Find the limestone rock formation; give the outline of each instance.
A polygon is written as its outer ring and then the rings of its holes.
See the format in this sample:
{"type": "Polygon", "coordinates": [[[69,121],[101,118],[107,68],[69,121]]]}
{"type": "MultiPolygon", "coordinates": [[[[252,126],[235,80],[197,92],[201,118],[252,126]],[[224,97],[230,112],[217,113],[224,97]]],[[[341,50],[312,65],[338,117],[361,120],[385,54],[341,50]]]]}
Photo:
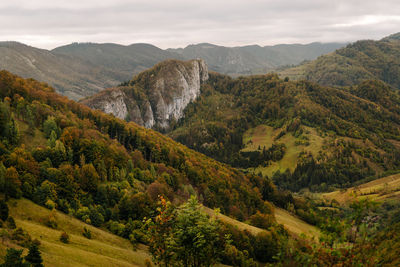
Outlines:
{"type": "Polygon", "coordinates": [[[122,86],[105,90],[81,102],[92,108],[98,109],[122,119],[133,121],[148,128],[168,129],[170,121],[180,119],[183,115],[183,111],[188,104],[199,96],[201,84],[208,80],[208,70],[204,61],[199,59],[187,61],[169,60],[160,63],[152,68],[141,73],[129,82],[122,86]]]}

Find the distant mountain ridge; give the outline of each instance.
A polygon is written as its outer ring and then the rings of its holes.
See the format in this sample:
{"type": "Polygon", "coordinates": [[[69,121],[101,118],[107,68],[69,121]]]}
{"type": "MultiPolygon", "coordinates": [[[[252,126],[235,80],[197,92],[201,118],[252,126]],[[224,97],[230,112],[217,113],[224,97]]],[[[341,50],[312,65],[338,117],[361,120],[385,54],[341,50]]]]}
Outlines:
{"type": "Polygon", "coordinates": [[[271,47],[262,47],[255,45],[240,47],[225,47],[207,44],[190,45],[183,49],[168,49],[164,50],[149,44],[142,44],[122,45],[110,43],[101,44],[95,43],[74,43],[56,48],[50,51],[36,48],[16,42],[0,42],[0,69],[4,69],[26,78],[33,78],[50,84],[60,93],[76,100],[95,94],[105,88],[113,87],[121,83],[132,79],[132,76],[152,67],[159,62],[169,59],[188,60],[198,58],[204,59],[210,70],[231,75],[244,75],[256,73],[266,73],[279,66],[291,64],[297,64],[303,61],[315,58],[323,53],[330,52],[345,44],[320,44],[316,43],[305,45],[279,45],[271,47]]]}
{"type": "Polygon", "coordinates": [[[258,45],[252,45],[237,47],[229,47],[219,46],[207,43],[203,43],[194,45],[190,45],[184,48],[174,49],[167,49],[167,51],[174,52],[182,55],[185,59],[196,58],[201,58],[205,60],[211,70],[221,73],[235,76],[239,75],[262,74],[286,65],[296,65],[306,60],[312,60],[323,54],[329,53],[346,45],[343,43],[315,43],[306,44],[283,44],[271,46],[266,46],[262,47],[258,45]]]}
{"type": "Polygon", "coordinates": [[[33,78],[48,83],[53,86],[62,94],[67,96],[72,99],[78,99],[83,96],[93,94],[105,87],[109,87],[118,84],[120,80],[126,78],[119,73],[113,71],[67,55],[55,55],[50,51],[36,48],[15,42],[0,42],[0,69],[5,69],[26,78],[33,78]]]}
{"type": "Polygon", "coordinates": [[[150,44],[141,43],[133,44],[127,46],[118,44],[110,43],[99,44],[97,43],[72,43],[72,44],[59,47],[52,50],[51,53],[59,55],[72,56],[89,62],[97,66],[100,66],[114,70],[120,73],[125,77],[127,77],[124,81],[131,79],[133,75],[152,67],[159,62],[169,59],[183,59],[183,57],[175,53],[163,50],[150,44]]]}

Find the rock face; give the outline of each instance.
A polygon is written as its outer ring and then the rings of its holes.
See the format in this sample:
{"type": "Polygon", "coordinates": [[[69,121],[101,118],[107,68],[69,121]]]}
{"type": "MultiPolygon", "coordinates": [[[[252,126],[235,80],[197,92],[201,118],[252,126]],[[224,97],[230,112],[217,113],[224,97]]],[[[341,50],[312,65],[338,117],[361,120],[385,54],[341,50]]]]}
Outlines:
{"type": "Polygon", "coordinates": [[[92,108],[98,109],[122,119],[133,121],[148,128],[168,129],[170,121],[180,119],[183,115],[183,111],[188,104],[199,96],[201,84],[208,80],[208,70],[204,61],[200,59],[195,60],[185,61],[170,60],[162,62],[150,69],[141,73],[124,86],[104,90],[98,94],[84,100],[81,102],[92,108]]]}

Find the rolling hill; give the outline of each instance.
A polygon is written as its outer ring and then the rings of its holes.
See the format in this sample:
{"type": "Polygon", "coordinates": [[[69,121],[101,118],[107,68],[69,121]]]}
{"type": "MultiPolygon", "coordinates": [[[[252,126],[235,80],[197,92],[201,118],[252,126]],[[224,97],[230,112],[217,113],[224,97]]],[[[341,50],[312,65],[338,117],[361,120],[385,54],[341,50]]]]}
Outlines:
{"type": "Polygon", "coordinates": [[[400,82],[399,78],[400,70],[400,41],[397,33],[378,41],[368,40],[358,41],[331,53],[321,56],[317,59],[299,66],[281,71],[280,76],[314,81],[320,84],[332,86],[349,86],[358,84],[366,80],[380,80],[390,85],[394,88],[400,89],[400,82]]]}

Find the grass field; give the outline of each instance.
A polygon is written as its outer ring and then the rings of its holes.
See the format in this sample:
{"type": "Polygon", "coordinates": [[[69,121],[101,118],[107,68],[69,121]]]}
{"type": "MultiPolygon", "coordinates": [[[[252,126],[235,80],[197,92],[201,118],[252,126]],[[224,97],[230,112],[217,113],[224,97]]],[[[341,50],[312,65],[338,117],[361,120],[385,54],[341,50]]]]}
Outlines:
{"type": "MultiPolygon", "coordinates": [[[[139,247],[135,252],[129,241],[102,230],[86,224],[74,218],[60,212],[56,212],[57,222],[58,226],[56,230],[43,225],[42,221],[45,217],[50,215],[51,211],[35,204],[29,200],[22,199],[9,201],[10,214],[15,219],[17,226],[29,232],[32,237],[38,239],[41,243],[40,249],[43,257],[45,266],[145,266],[145,259],[151,259],[144,246],[139,247]],[[62,231],[67,232],[70,237],[70,243],[66,244],[62,243],[59,238],[62,231]],[[83,227],[89,228],[92,233],[92,239],[88,239],[82,236],[83,227]]],[[[0,255],[4,255],[8,244],[0,244],[0,255]]]]}
{"type": "Polygon", "coordinates": [[[320,232],[318,228],[307,223],[296,217],[292,215],[287,211],[283,209],[277,208],[275,208],[275,215],[277,222],[284,225],[289,231],[290,232],[295,234],[298,235],[304,234],[309,237],[317,238],[320,236],[320,232]]]}
{"type": "Polygon", "coordinates": [[[279,170],[282,171],[289,169],[293,171],[297,164],[299,154],[304,151],[309,152],[316,156],[321,149],[323,144],[324,138],[320,137],[314,128],[302,126],[304,130],[304,134],[309,140],[309,146],[301,145],[297,145],[295,141],[300,140],[289,133],[282,136],[282,137],[275,141],[276,138],[282,130],[281,128],[275,129],[272,127],[264,125],[258,125],[260,126],[247,130],[243,137],[243,141],[246,147],[241,151],[255,151],[260,147],[262,150],[265,145],[266,150],[275,143],[281,143],[285,144],[287,149],[283,158],[279,161],[273,162],[268,167],[260,167],[253,169],[257,173],[261,172],[264,175],[271,177],[273,173],[279,170]]]}
{"type": "MultiPolygon", "coordinates": [[[[219,213],[216,218],[221,221],[228,224],[236,226],[239,230],[243,231],[246,230],[253,234],[254,235],[256,235],[261,232],[265,230],[236,220],[234,219],[219,213]]],[[[203,206],[204,211],[210,216],[212,217],[216,215],[215,214],[214,210],[203,206]]]]}
{"type": "Polygon", "coordinates": [[[305,79],[305,74],[306,68],[307,68],[309,63],[307,64],[308,63],[301,65],[289,68],[284,69],[277,71],[278,76],[282,79],[289,77],[290,80],[300,80],[305,79]]]}
{"type": "Polygon", "coordinates": [[[343,204],[353,200],[358,199],[368,198],[372,200],[379,201],[390,199],[396,199],[400,200],[400,174],[396,174],[382,178],[354,187],[349,188],[345,191],[337,191],[321,194],[322,198],[329,200],[336,199],[339,203],[343,204]]]}
{"type": "Polygon", "coordinates": [[[26,145],[28,149],[35,148],[39,146],[41,146],[46,145],[47,141],[47,140],[41,131],[39,131],[36,127],[34,132],[33,136],[28,133],[28,124],[19,120],[16,120],[17,126],[19,130],[20,133],[21,143],[26,144],[26,145]]]}
{"type": "MultiPolygon", "coordinates": [[[[283,225],[289,232],[295,235],[299,235],[304,234],[309,237],[318,238],[320,235],[320,231],[315,227],[311,225],[292,215],[285,210],[275,207],[275,216],[278,223],[283,225]]],[[[229,224],[236,226],[240,230],[246,230],[255,235],[265,230],[236,220],[222,214],[218,214],[217,218],[223,222],[229,224]]],[[[206,207],[203,207],[205,212],[210,216],[214,216],[215,214],[214,210],[210,209],[206,207]]]]}

